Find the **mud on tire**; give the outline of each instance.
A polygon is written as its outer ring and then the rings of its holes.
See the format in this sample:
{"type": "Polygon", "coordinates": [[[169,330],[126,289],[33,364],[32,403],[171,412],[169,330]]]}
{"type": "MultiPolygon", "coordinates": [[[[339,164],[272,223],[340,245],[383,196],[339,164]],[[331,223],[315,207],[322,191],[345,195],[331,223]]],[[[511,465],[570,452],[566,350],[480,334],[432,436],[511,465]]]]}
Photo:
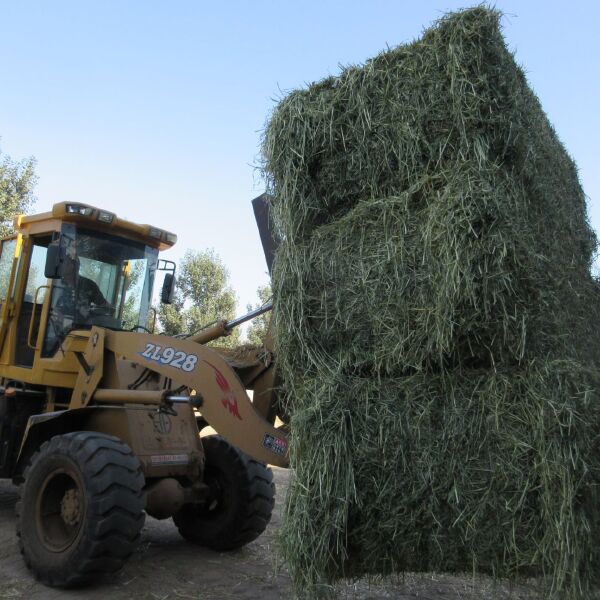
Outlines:
{"type": "Polygon", "coordinates": [[[82,585],[121,568],[137,547],[144,522],[144,479],[139,462],[130,448],[115,437],[93,432],[76,432],[57,436],[44,443],[32,458],[25,471],[17,508],[17,532],[21,552],[27,565],[41,582],[51,586],[66,587],[82,585]]]}
{"type": "Polygon", "coordinates": [[[185,505],[174,515],[173,519],[181,534],[187,540],[220,551],[224,551],[236,549],[254,540],[262,534],[270,521],[274,504],[275,489],[272,471],[262,463],[255,461],[230,444],[221,436],[207,436],[202,439],[206,457],[205,472],[205,481],[209,486],[211,491],[209,500],[203,505],[185,505]]]}

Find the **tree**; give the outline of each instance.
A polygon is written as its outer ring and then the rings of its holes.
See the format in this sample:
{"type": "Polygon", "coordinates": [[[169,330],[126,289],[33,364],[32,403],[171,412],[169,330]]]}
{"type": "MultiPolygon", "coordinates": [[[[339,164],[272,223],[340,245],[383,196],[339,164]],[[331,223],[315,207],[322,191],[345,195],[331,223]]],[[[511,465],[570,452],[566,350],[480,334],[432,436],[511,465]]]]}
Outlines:
{"type": "MultiPolygon", "coordinates": [[[[236,296],[229,284],[229,273],[218,255],[211,248],[203,251],[187,251],[179,264],[175,296],[172,305],[160,305],[158,317],[162,331],[167,335],[190,334],[215,321],[223,319],[229,320],[235,316],[236,304],[236,296]]],[[[232,347],[239,344],[239,333],[236,328],[230,336],[217,340],[215,345],[232,347]]]]}
{"type": "MultiPolygon", "coordinates": [[[[254,345],[263,345],[269,325],[272,313],[270,311],[253,319],[250,324],[247,331],[247,342],[254,345]]],[[[259,308],[271,299],[272,295],[271,285],[267,284],[267,285],[258,287],[257,294],[260,302],[254,306],[248,304],[247,309],[248,311],[259,308]]]]}
{"type": "Polygon", "coordinates": [[[35,160],[31,158],[20,161],[14,161],[7,155],[2,156],[0,151],[0,237],[8,235],[13,231],[12,227],[15,216],[27,212],[34,202],[33,189],[37,180],[35,173],[35,160]]]}

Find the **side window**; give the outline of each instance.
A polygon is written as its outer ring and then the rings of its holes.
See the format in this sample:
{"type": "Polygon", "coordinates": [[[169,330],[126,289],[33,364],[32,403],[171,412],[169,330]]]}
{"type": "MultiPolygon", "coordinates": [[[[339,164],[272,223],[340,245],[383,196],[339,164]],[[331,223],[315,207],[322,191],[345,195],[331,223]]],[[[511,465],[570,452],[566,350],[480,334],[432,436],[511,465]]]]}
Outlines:
{"type": "MultiPolygon", "coordinates": [[[[39,286],[46,285],[47,280],[44,274],[45,265],[47,250],[47,246],[35,245],[33,246],[30,264],[27,279],[24,302],[33,302],[35,298],[35,293],[39,286]]],[[[37,302],[41,304],[44,300],[47,289],[42,289],[38,295],[37,302]]]]}
{"type": "Polygon", "coordinates": [[[8,288],[10,276],[17,240],[14,238],[2,242],[0,253],[0,304],[3,304],[6,300],[7,295],[9,291],[8,288]]]}

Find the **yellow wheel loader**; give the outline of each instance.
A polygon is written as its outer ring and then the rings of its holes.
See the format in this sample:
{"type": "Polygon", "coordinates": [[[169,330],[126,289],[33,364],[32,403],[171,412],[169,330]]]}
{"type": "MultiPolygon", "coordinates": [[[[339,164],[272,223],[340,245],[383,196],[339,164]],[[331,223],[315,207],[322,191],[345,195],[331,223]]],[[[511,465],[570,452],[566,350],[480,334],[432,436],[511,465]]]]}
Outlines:
{"type": "Polygon", "coordinates": [[[221,351],[205,345],[261,311],[257,310],[232,322],[218,322],[188,338],[153,334],[148,328],[156,272],[165,271],[160,301],[171,302],[175,280],[173,263],[159,259],[159,252],[173,246],[177,236],[158,228],[129,222],[110,212],[79,203],[59,203],[48,213],[16,218],[15,235],[0,242],[0,478],[10,478],[21,487],[17,508],[17,533],[23,558],[38,579],[49,585],[66,587],[85,583],[121,568],[138,544],[146,513],[157,518],[172,518],[185,539],[219,550],[235,549],[259,537],[269,522],[275,491],[267,464],[287,466],[288,441],[284,429],[275,427],[274,357],[269,347],[221,351]],[[219,435],[200,437],[200,430],[209,424],[219,435]]]}

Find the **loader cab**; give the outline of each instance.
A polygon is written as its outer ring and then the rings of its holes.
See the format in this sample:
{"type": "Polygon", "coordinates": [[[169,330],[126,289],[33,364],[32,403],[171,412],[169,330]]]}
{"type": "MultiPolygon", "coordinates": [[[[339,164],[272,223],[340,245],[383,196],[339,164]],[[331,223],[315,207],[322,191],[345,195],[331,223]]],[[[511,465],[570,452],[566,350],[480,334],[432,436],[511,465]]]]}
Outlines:
{"type": "MultiPolygon", "coordinates": [[[[88,229],[77,224],[67,223],[62,226],[60,234],[50,243],[46,253],[45,276],[53,279],[52,290],[44,338],[41,345],[41,357],[49,357],[55,353],[69,332],[76,329],[89,329],[94,325],[117,330],[133,330],[146,327],[158,257],[158,249],[139,242],[88,229]]],[[[30,267],[29,278],[36,277],[30,267]]],[[[28,288],[32,292],[38,281],[28,288]]]]}
{"type": "Polygon", "coordinates": [[[117,218],[114,214],[87,205],[63,203],[54,206],[51,213],[21,217],[15,223],[16,236],[1,241],[0,250],[0,377],[10,377],[36,384],[51,384],[53,379],[76,374],[78,367],[68,346],[85,344],[91,328],[95,326],[128,331],[147,329],[154,281],[157,270],[166,266],[158,259],[159,251],[174,245],[175,235],[153,227],[131,223],[117,218]]]}

